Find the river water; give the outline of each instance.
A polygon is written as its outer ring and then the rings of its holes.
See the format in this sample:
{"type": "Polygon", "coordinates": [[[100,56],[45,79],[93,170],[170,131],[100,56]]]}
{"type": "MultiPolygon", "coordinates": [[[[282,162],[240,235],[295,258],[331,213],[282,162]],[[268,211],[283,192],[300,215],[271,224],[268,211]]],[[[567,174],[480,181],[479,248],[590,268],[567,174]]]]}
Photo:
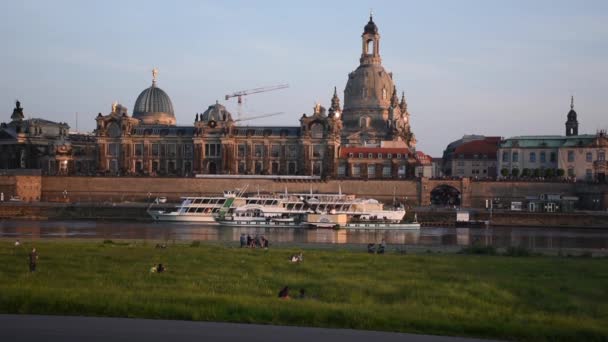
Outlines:
{"type": "Polygon", "coordinates": [[[413,245],[433,247],[444,246],[466,246],[474,244],[491,245],[498,247],[520,246],[531,249],[583,249],[608,250],[608,229],[560,228],[543,227],[539,228],[513,227],[465,228],[445,228],[431,227],[418,230],[333,230],[321,229],[315,230],[283,228],[240,228],[177,223],[137,222],[102,221],[48,221],[2,220],[0,224],[0,238],[31,239],[64,238],[124,239],[173,241],[178,240],[189,240],[235,242],[239,240],[241,234],[263,235],[273,244],[357,244],[378,243],[383,239],[390,245],[413,245]]]}

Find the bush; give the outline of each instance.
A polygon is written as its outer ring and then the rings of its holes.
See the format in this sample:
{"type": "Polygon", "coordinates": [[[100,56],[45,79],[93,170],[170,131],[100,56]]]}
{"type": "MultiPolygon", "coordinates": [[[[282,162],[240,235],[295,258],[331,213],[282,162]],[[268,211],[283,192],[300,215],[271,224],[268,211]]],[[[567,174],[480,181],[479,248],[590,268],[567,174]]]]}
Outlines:
{"type": "Polygon", "coordinates": [[[533,170],[533,177],[540,177],[541,173],[540,169],[537,168],[533,170]]]}
{"type": "Polygon", "coordinates": [[[555,170],[551,168],[550,168],[543,170],[545,171],[544,173],[545,177],[550,178],[554,177],[555,174],[555,170]]]}
{"type": "Polygon", "coordinates": [[[514,177],[518,177],[519,175],[519,169],[515,168],[513,170],[512,168],[511,175],[514,177]]]}
{"type": "Polygon", "coordinates": [[[530,251],[526,248],[521,246],[511,246],[506,249],[506,250],[504,255],[508,256],[519,257],[524,257],[529,256],[531,255],[530,251]]]}
{"type": "Polygon", "coordinates": [[[503,177],[507,177],[509,174],[509,170],[507,168],[503,168],[502,170],[501,168],[501,174],[503,177]]]}
{"type": "Polygon", "coordinates": [[[558,177],[562,177],[566,174],[565,173],[564,169],[559,168],[559,169],[556,170],[556,174],[558,177]]]}
{"type": "Polygon", "coordinates": [[[190,247],[199,247],[201,244],[199,240],[195,240],[191,242],[190,247]]]}
{"type": "Polygon", "coordinates": [[[522,171],[521,176],[524,177],[529,177],[531,173],[529,168],[524,168],[522,171]]]}
{"type": "Polygon", "coordinates": [[[491,246],[473,245],[471,246],[462,248],[460,252],[460,253],[465,254],[487,255],[496,255],[496,251],[495,247],[491,246]]]}
{"type": "Polygon", "coordinates": [[[114,244],[113,240],[107,239],[105,240],[103,240],[103,244],[114,244]]]}

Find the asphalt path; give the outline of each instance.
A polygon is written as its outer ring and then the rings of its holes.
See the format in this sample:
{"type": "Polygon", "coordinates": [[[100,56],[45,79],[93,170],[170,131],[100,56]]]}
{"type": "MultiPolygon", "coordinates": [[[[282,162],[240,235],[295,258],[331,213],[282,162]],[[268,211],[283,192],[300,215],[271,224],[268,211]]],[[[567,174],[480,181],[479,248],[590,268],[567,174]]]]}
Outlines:
{"type": "Polygon", "coordinates": [[[450,342],[483,341],[476,339],[369,331],[354,330],[246,324],[183,321],[115,318],[30,315],[0,315],[0,341],[33,341],[37,342],[52,341],[80,342],[107,341],[143,341],[147,342],[210,341],[226,342],[230,341],[265,342],[279,341],[284,342],[317,342],[332,341],[367,342],[376,341],[381,342],[404,341],[436,342],[443,341],[450,342]]]}

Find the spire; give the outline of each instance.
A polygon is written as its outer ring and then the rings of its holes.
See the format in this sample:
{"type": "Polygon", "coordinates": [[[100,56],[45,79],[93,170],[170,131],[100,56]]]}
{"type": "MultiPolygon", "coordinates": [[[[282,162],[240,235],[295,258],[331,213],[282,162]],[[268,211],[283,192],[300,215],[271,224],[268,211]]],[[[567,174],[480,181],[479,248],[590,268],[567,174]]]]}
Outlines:
{"type": "Polygon", "coordinates": [[[575,97],[571,96],[571,103],[570,105],[572,111],[574,108],[574,98],[575,97]]]}
{"type": "Polygon", "coordinates": [[[399,105],[399,101],[397,93],[396,86],[394,86],[394,87],[391,99],[391,107],[397,107],[399,105]]]}
{"type": "Polygon", "coordinates": [[[402,92],[402,96],[400,104],[400,108],[402,113],[406,113],[407,111],[407,104],[405,98],[404,92],[402,92]]]}
{"type": "Polygon", "coordinates": [[[195,120],[195,122],[198,122],[199,120],[199,115],[200,114],[196,113],[195,120]]]}
{"type": "Polygon", "coordinates": [[[153,78],[152,85],[155,86],[156,86],[156,83],[159,70],[155,67],[152,70],[152,74],[153,78]]]}
{"type": "Polygon", "coordinates": [[[340,100],[337,94],[337,89],[338,88],[334,87],[334,92],[332,97],[331,102],[330,112],[336,112],[341,110],[340,105],[340,100]]]}

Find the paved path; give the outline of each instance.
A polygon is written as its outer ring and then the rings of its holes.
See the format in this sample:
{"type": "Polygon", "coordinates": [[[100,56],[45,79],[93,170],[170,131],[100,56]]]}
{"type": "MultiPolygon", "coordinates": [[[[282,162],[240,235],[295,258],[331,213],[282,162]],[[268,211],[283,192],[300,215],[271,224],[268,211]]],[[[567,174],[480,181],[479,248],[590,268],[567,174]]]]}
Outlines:
{"type": "Polygon", "coordinates": [[[228,341],[269,342],[279,341],[284,342],[317,342],[332,341],[364,342],[377,341],[381,342],[404,341],[437,342],[441,341],[458,342],[483,341],[474,339],[368,331],[341,329],[312,328],[248,324],[180,321],[115,318],[56,316],[17,315],[0,315],[0,341],[64,341],[68,342],[119,341],[131,342],[135,341],[156,342],[200,341],[224,342],[228,341]]]}

